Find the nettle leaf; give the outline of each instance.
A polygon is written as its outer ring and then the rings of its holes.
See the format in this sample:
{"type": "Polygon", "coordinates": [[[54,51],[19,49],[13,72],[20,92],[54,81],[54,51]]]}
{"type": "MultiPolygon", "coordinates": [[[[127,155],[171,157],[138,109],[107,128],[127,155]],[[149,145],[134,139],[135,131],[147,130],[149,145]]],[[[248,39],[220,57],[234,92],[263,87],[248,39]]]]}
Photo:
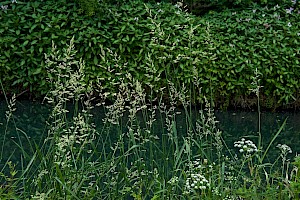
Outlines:
{"type": "Polygon", "coordinates": [[[37,68],[35,71],[34,70],[32,74],[35,75],[40,74],[42,69],[43,68],[37,68]]]}
{"type": "Polygon", "coordinates": [[[97,65],[98,65],[98,60],[96,56],[94,58],[94,64],[97,65]]]}
{"type": "Polygon", "coordinates": [[[20,46],[24,47],[30,42],[27,40],[20,46]]]}
{"type": "Polygon", "coordinates": [[[31,45],[35,44],[39,41],[37,40],[33,40],[31,43],[31,45]]]}
{"type": "Polygon", "coordinates": [[[10,51],[4,51],[4,53],[6,56],[6,57],[10,58],[10,51]]]}

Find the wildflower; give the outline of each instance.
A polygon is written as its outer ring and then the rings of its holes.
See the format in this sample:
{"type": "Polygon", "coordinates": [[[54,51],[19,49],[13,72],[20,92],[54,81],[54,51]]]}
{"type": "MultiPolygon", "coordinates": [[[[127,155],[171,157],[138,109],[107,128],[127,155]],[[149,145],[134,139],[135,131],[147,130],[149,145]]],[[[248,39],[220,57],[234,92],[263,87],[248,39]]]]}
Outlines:
{"type": "Polygon", "coordinates": [[[134,20],[137,21],[140,19],[137,17],[135,17],[134,20]]]}
{"type": "Polygon", "coordinates": [[[185,193],[188,194],[193,190],[206,190],[210,185],[208,181],[203,175],[199,174],[192,174],[186,179],[185,188],[185,193]]]}
{"type": "Polygon", "coordinates": [[[245,140],[243,137],[240,141],[234,142],[234,147],[235,147],[239,148],[239,152],[241,153],[250,154],[258,151],[258,150],[255,144],[250,140],[245,140]]]}
{"type": "Polygon", "coordinates": [[[291,1],[293,4],[294,6],[296,4],[296,0],[291,0],[291,1]]]}
{"type": "Polygon", "coordinates": [[[300,32],[296,34],[298,35],[299,36],[300,36],[300,32]]]}
{"type": "Polygon", "coordinates": [[[293,26],[292,25],[289,21],[288,26],[289,27],[293,26]]]}
{"type": "Polygon", "coordinates": [[[289,14],[291,14],[294,9],[295,8],[290,7],[289,9],[286,9],[286,13],[289,14]]]}
{"type": "Polygon", "coordinates": [[[276,12],[273,16],[274,18],[278,18],[280,15],[279,16],[276,12]]]}
{"type": "Polygon", "coordinates": [[[178,8],[183,6],[183,3],[181,2],[177,2],[176,6],[178,6],[178,8]]]}
{"type": "Polygon", "coordinates": [[[12,3],[17,3],[17,1],[15,0],[11,0],[12,3]]]}
{"type": "Polygon", "coordinates": [[[262,17],[265,17],[265,14],[262,14],[262,17]]]}
{"type": "Polygon", "coordinates": [[[292,149],[287,145],[286,144],[280,145],[282,144],[279,144],[275,147],[277,147],[281,150],[282,154],[292,153],[292,149]]]}
{"type": "Polygon", "coordinates": [[[268,27],[272,26],[266,23],[264,24],[265,28],[270,28],[268,27]]]}
{"type": "Polygon", "coordinates": [[[168,184],[174,185],[178,183],[179,181],[178,177],[176,176],[172,177],[168,182],[168,184]]]}
{"type": "Polygon", "coordinates": [[[278,8],[279,10],[280,6],[278,4],[274,7],[274,11],[275,10],[278,8]]]}
{"type": "Polygon", "coordinates": [[[7,10],[8,9],[8,5],[1,5],[1,9],[3,10],[7,10]]]}
{"type": "Polygon", "coordinates": [[[156,12],[160,13],[164,11],[163,10],[160,9],[156,12]]]}
{"type": "Polygon", "coordinates": [[[251,19],[250,18],[246,18],[245,21],[249,22],[251,19]]]}
{"type": "Polygon", "coordinates": [[[238,13],[234,12],[233,11],[232,15],[236,15],[238,13]]]}

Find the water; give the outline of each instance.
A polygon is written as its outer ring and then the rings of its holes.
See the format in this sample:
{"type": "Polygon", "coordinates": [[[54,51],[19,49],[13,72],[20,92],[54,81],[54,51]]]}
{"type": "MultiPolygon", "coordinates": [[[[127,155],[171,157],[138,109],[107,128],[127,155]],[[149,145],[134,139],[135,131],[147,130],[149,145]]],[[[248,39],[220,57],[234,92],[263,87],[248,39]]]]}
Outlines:
{"type": "MultiPolygon", "coordinates": [[[[14,113],[14,118],[7,123],[5,112],[7,110],[7,106],[4,100],[0,100],[0,143],[2,159],[0,157],[0,169],[8,158],[17,164],[20,160],[21,154],[20,146],[26,150],[28,154],[32,153],[29,143],[34,141],[38,145],[42,145],[44,139],[47,135],[46,124],[51,110],[50,106],[45,105],[38,102],[24,101],[19,101],[15,104],[17,109],[14,113]]],[[[285,119],[287,118],[287,122],[285,127],[279,136],[275,141],[275,144],[285,144],[291,146],[293,150],[293,154],[300,151],[300,113],[286,112],[261,112],[261,131],[263,139],[263,143],[265,148],[279,129],[285,119]]],[[[253,137],[258,135],[258,116],[257,112],[241,112],[225,111],[227,112],[216,111],[215,114],[218,121],[218,128],[223,132],[223,136],[229,148],[233,148],[233,143],[243,137],[249,138],[257,144],[257,137],[253,137]]],[[[102,120],[104,117],[104,110],[98,107],[94,112],[94,117],[95,123],[98,129],[101,129],[102,124],[102,120]]],[[[177,117],[177,127],[179,135],[185,134],[185,117],[181,115],[177,117]]],[[[274,144],[272,150],[274,154],[280,152],[275,148],[274,144]]],[[[161,131],[160,130],[159,126],[157,126],[157,132],[161,131]]]]}

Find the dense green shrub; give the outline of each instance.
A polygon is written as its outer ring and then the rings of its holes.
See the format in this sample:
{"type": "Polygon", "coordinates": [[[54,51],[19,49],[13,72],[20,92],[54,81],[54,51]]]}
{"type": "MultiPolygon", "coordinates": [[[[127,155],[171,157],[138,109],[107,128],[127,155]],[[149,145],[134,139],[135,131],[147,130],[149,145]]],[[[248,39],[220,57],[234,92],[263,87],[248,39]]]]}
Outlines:
{"type": "Polygon", "coordinates": [[[254,4],[246,10],[226,10],[222,12],[211,12],[200,18],[185,12],[182,4],[178,3],[174,5],[166,3],[144,3],[140,1],[128,1],[127,3],[111,4],[104,2],[100,5],[101,11],[92,16],[78,13],[79,7],[74,3],[62,0],[55,2],[49,1],[45,2],[7,3],[9,9],[0,11],[0,19],[3,26],[0,27],[0,78],[11,91],[16,90],[20,92],[27,89],[37,95],[45,94],[50,88],[47,78],[51,78],[51,74],[46,72],[44,60],[44,54],[50,52],[52,40],[60,50],[74,35],[74,43],[77,51],[76,60],[82,58],[86,62],[84,71],[86,82],[95,89],[100,85],[102,89],[112,92],[117,91],[120,80],[127,82],[138,80],[149,94],[160,93],[170,80],[177,88],[188,87],[193,89],[194,85],[201,86],[202,90],[189,95],[192,100],[197,102],[205,96],[211,96],[216,102],[220,102],[226,106],[230,104],[244,104],[245,98],[249,98],[252,80],[256,67],[261,76],[262,94],[265,106],[274,107],[279,103],[291,103],[299,99],[299,28],[297,23],[299,19],[299,2],[294,3],[292,9],[278,6],[261,8],[254,4]]]}
{"type": "Polygon", "coordinates": [[[45,79],[47,75],[44,69],[43,57],[44,53],[48,53],[51,48],[51,40],[58,40],[63,44],[66,39],[73,37],[69,34],[72,33],[70,29],[71,23],[68,18],[77,15],[73,4],[70,4],[65,1],[59,1],[55,3],[51,1],[44,2],[26,2],[8,3],[7,6],[8,6],[7,10],[0,10],[0,17],[1,22],[0,33],[0,46],[1,50],[0,57],[0,77],[4,82],[6,87],[9,87],[11,92],[12,87],[17,88],[20,90],[26,89],[30,89],[31,92],[46,93],[47,84],[45,79]]]}
{"type": "Polygon", "coordinates": [[[85,11],[88,16],[91,16],[95,14],[95,12],[99,11],[101,10],[99,2],[96,0],[76,0],[76,1],[80,6],[83,11],[85,11]]]}
{"type": "Polygon", "coordinates": [[[227,8],[246,8],[250,5],[254,3],[256,3],[263,6],[273,6],[277,4],[281,6],[290,6],[294,2],[296,1],[286,0],[180,0],[182,1],[174,0],[155,0],[161,2],[161,1],[174,3],[181,2],[185,5],[185,8],[189,10],[191,12],[197,15],[202,15],[210,11],[215,10],[223,10],[227,8]]]}
{"type": "MultiPolygon", "coordinates": [[[[120,6],[106,5],[104,14],[87,17],[74,12],[78,9],[75,4],[62,1],[55,3],[50,1],[43,4],[36,2],[13,4],[11,8],[1,12],[1,19],[4,25],[0,31],[5,37],[1,38],[1,48],[3,52],[1,56],[1,77],[7,85],[11,85],[29,89],[33,91],[45,94],[48,90],[46,79],[50,75],[46,73],[43,61],[43,55],[51,50],[51,40],[61,48],[71,37],[75,36],[75,44],[78,51],[77,58],[83,58],[86,62],[87,81],[95,83],[98,78],[102,79],[104,88],[114,89],[114,81],[124,76],[125,72],[130,73],[139,80],[143,80],[145,84],[159,88],[163,87],[166,81],[158,78],[163,71],[173,73],[175,67],[170,61],[180,54],[187,56],[192,51],[187,46],[191,43],[202,43],[201,39],[190,42],[193,33],[189,34],[190,28],[195,24],[196,18],[169,4],[145,4],[140,1],[133,1],[120,6]],[[171,53],[166,60],[163,56],[171,53]],[[127,65],[121,69],[123,64],[127,65]],[[160,83],[153,84],[159,80],[160,83]],[[16,43],[22,44],[17,46],[16,43]]],[[[182,70],[190,71],[187,66],[181,65],[182,70]]],[[[171,79],[176,76],[163,74],[171,79]]]]}
{"type": "Polygon", "coordinates": [[[299,69],[300,55],[300,50],[299,46],[300,40],[299,23],[299,8],[290,9],[281,8],[278,5],[270,8],[253,7],[246,10],[237,11],[232,9],[221,13],[213,13],[206,15],[205,20],[210,22],[211,26],[211,30],[217,43],[216,51],[217,57],[216,63],[210,67],[218,73],[218,84],[222,92],[233,93],[240,95],[249,93],[248,88],[251,84],[254,69],[257,68],[262,77],[260,84],[263,85],[262,90],[266,100],[273,105],[278,102],[292,102],[299,98],[299,83],[300,73],[299,69]]]}

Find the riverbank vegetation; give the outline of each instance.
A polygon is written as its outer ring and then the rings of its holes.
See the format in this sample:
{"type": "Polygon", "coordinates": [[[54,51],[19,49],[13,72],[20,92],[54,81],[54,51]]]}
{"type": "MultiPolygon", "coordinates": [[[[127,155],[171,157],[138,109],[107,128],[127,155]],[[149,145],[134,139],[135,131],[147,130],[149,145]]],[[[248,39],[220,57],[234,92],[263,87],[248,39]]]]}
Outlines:
{"type": "Polygon", "coordinates": [[[199,17],[186,12],[183,3],[146,3],[139,1],[131,1],[114,5],[103,3],[103,7],[95,13],[89,8],[88,15],[78,14],[76,4],[63,1],[41,3],[34,1],[26,3],[13,1],[3,7],[0,16],[7,25],[0,30],[2,34],[0,69],[1,90],[7,102],[6,124],[2,126],[15,125],[17,136],[15,142],[21,151],[19,163],[10,162],[14,152],[8,152],[4,146],[6,131],[1,146],[0,165],[0,199],[197,199],[298,199],[300,194],[300,159],[290,147],[277,141],[285,125],[286,120],[267,144],[262,139],[262,133],[258,125],[257,134],[243,137],[233,143],[225,143],[214,114],[214,107],[227,107],[233,104],[257,107],[259,124],[261,107],[273,108],[282,105],[296,105],[299,100],[299,53],[298,40],[298,1],[266,7],[255,4],[247,4],[246,8],[216,10],[199,17]],[[14,123],[15,96],[9,99],[6,94],[25,90],[44,96],[44,101],[52,105],[52,111],[45,127],[46,135],[43,145],[39,145],[14,123]],[[105,116],[101,130],[96,129],[92,111],[95,106],[105,106],[105,116]],[[185,134],[178,135],[177,108],[180,104],[185,114],[185,134]],[[201,107],[196,115],[190,111],[196,106],[201,107]],[[75,107],[69,111],[66,105],[71,101],[75,107]],[[19,47],[12,42],[20,42],[19,47]]]}
{"type": "MultiPolygon", "coordinates": [[[[0,195],[1,199],[200,199],[287,199],[299,197],[299,173],[300,161],[298,155],[291,157],[292,149],[284,144],[279,144],[275,141],[285,125],[285,120],[268,144],[263,145],[262,134],[259,127],[256,135],[243,137],[231,144],[227,144],[223,139],[210,103],[211,99],[205,99],[205,106],[195,116],[191,111],[193,106],[188,96],[190,92],[184,84],[178,91],[172,82],[168,82],[168,87],[164,89],[169,94],[170,102],[169,106],[162,102],[163,92],[160,99],[155,98],[149,99],[139,81],[135,79],[129,74],[121,78],[117,84],[118,91],[113,94],[117,100],[112,104],[105,103],[110,94],[103,93],[100,89],[106,89],[99,86],[99,100],[98,105],[93,105],[93,98],[91,87],[85,83],[85,66],[82,60],[75,61],[74,38],[67,47],[60,51],[53,46],[51,54],[45,56],[47,69],[51,75],[48,79],[52,87],[45,99],[53,108],[46,125],[47,135],[42,145],[37,145],[20,127],[15,127],[18,134],[17,139],[24,135],[26,140],[15,140],[21,151],[19,163],[13,163],[9,160],[2,160],[5,154],[10,157],[14,156],[14,152],[7,152],[2,143],[1,158],[1,182],[0,195]],[[105,106],[104,124],[101,130],[96,130],[93,119],[92,110],[94,106],[105,106]],[[177,117],[179,113],[175,110],[178,103],[183,106],[186,116],[185,120],[186,130],[184,135],[179,135],[177,117]],[[68,111],[66,104],[71,101],[75,104],[74,109],[68,111]],[[269,150],[276,145],[277,149],[272,148],[273,153],[269,150]],[[270,158],[269,154],[278,155],[270,158]],[[161,130],[156,135],[155,130],[161,130]]],[[[15,98],[7,100],[8,108],[6,115],[6,127],[10,123],[14,124],[15,98]]],[[[252,91],[258,100],[261,87],[259,73],[253,74],[252,91]]],[[[193,81],[196,89],[201,90],[195,77],[193,81]]],[[[260,120],[260,111],[257,118],[260,120]]]]}
{"type": "MultiPolygon", "coordinates": [[[[194,10],[191,3],[187,3],[145,2],[139,0],[122,2],[118,1],[111,3],[104,1],[98,5],[81,3],[82,8],[73,2],[61,0],[41,2],[37,1],[21,2],[7,2],[0,12],[0,17],[2,22],[0,40],[1,49],[0,62],[0,77],[8,94],[16,93],[20,97],[41,98],[48,93],[51,86],[46,80],[50,75],[46,69],[44,54],[50,54],[53,41],[60,51],[74,36],[74,44],[77,51],[76,60],[84,59],[85,65],[85,82],[96,91],[100,81],[106,92],[113,93],[118,90],[115,85],[124,74],[130,73],[132,77],[139,81],[148,96],[159,96],[161,88],[167,87],[170,80],[178,90],[183,84],[194,91],[189,95],[192,103],[197,104],[204,103],[204,96],[212,98],[214,106],[225,109],[232,106],[246,108],[257,106],[255,97],[250,93],[252,78],[255,70],[258,69],[263,87],[260,93],[261,106],[266,109],[287,108],[299,108],[299,37],[299,1],[262,2],[256,3],[249,1],[235,1],[231,3],[224,1],[210,1],[211,11],[202,13],[198,10],[198,16],[189,13],[186,9],[194,10]],[[202,88],[201,93],[193,88],[193,78],[198,75],[198,81],[202,88]],[[115,60],[120,64],[115,66],[115,60]]],[[[164,102],[171,101],[165,92],[164,102]]],[[[110,97],[111,101],[115,101],[114,97],[110,97]]]]}

